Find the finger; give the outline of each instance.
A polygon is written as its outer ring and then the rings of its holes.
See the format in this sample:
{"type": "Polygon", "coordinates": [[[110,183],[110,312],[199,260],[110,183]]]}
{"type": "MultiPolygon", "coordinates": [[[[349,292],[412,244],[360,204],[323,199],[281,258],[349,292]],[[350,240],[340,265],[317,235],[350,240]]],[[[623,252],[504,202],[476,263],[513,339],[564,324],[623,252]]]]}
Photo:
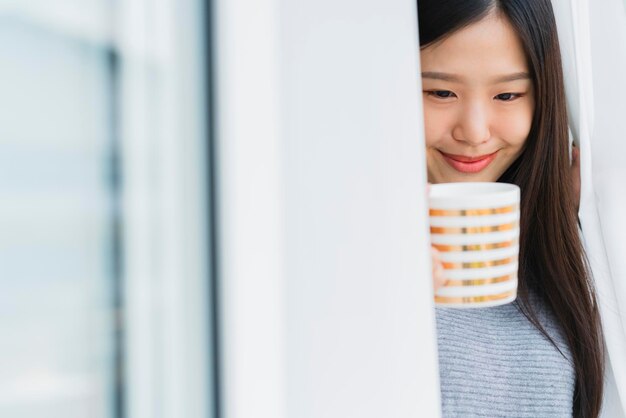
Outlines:
{"type": "Polygon", "coordinates": [[[574,146],[572,148],[572,158],[571,160],[572,166],[580,166],[580,150],[578,147],[574,146]]]}
{"type": "Polygon", "coordinates": [[[577,211],[580,203],[581,185],[581,177],[580,154],[580,149],[575,146],[572,149],[572,154],[570,170],[570,177],[572,188],[574,201],[577,211]]]}
{"type": "Polygon", "coordinates": [[[448,280],[444,275],[444,270],[440,263],[438,263],[438,265],[435,269],[433,273],[434,283],[434,291],[436,292],[448,282],[448,280]]]}
{"type": "Polygon", "coordinates": [[[439,256],[439,251],[433,247],[431,247],[432,263],[432,268],[433,284],[435,292],[441,287],[446,284],[447,280],[444,276],[444,268],[439,256]]]}

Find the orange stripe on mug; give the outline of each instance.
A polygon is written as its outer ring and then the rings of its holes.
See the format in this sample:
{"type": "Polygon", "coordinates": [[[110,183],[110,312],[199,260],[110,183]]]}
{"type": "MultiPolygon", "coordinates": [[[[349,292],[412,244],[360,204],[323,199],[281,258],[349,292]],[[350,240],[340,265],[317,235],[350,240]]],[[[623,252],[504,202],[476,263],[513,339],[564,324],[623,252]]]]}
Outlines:
{"type": "Polygon", "coordinates": [[[429,216],[477,216],[490,215],[512,213],[519,209],[519,205],[512,205],[514,206],[509,206],[497,208],[473,209],[465,209],[461,210],[455,209],[429,209],[429,216]]]}
{"type": "Polygon", "coordinates": [[[433,234],[471,234],[486,233],[502,231],[508,231],[512,230],[518,226],[517,221],[512,223],[492,226],[464,227],[430,227],[430,232],[433,234]]]}
{"type": "Polygon", "coordinates": [[[517,239],[512,241],[508,241],[495,243],[479,244],[457,245],[431,244],[433,247],[442,252],[454,252],[479,251],[496,249],[507,248],[511,247],[517,244],[517,239]]]}
{"type": "Polygon", "coordinates": [[[516,279],[516,275],[512,275],[508,275],[497,277],[485,279],[458,280],[448,280],[445,285],[445,287],[460,286],[481,286],[483,285],[500,283],[516,279]]]}
{"type": "Polygon", "coordinates": [[[507,291],[507,292],[494,295],[473,296],[465,297],[447,297],[435,296],[435,302],[442,304],[469,304],[502,300],[515,295],[517,290],[507,291]]]}
{"type": "Polygon", "coordinates": [[[484,268],[509,264],[517,260],[516,256],[503,259],[490,261],[483,261],[461,262],[442,262],[444,269],[465,269],[484,268]]]}

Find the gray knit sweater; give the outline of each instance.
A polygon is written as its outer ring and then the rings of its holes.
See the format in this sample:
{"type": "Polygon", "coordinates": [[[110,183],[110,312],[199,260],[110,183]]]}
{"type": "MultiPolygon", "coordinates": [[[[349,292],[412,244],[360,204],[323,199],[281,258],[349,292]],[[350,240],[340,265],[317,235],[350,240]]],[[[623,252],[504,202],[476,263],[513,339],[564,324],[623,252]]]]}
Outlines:
{"type": "MultiPolygon", "coordinates": [[[[436,308],[443,417],[477,417],[536,418],[551,417],[560,418],[571,417],[575,379],[573,367],[554,347],[526,318],[518,309],[517,302],[497,307],[468,309],[436,308]]],[[[541,323],[566,356],[571,360],[571,355],[560,329],[548,311],[539,309],[541,323]]]]}

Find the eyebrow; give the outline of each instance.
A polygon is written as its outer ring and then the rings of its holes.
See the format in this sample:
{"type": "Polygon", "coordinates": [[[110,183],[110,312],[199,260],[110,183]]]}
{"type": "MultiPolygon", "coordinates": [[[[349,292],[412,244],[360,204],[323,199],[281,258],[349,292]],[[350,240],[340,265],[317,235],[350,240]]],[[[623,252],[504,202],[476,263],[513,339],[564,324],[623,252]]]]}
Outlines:
{"type": "MultiPolygon", "coordinates": [[[[461,76],[453,74],[441,72],[433,72],[430,71],[426,72],[422,72],[422,78],[426,78],[445,81],[454,82],[461,82],[462,78],[461,76]]],[[[518,72],[497,77],[493,79],[493,83],[500,83],[513,81],[518,80],[522,80],[531,79],[530,75],[526,72],[518,72]]]]}
{"type": "Polygon", "coordinates": [[[516,72],[518,73],[514,73],[498,77],[493,80],[498,83],[502,82],[506,82],[518,80],[529,80],[531,79],[530,75],[526,72],[516,72]]]}
{"type": "Polygon", "coordinates": [[[439,72],[422,72],[422,78],[426,78],[445,81],[455,82],[459,82],[461,79],[461,77],[456,75],[447,73],[439,72]]]}

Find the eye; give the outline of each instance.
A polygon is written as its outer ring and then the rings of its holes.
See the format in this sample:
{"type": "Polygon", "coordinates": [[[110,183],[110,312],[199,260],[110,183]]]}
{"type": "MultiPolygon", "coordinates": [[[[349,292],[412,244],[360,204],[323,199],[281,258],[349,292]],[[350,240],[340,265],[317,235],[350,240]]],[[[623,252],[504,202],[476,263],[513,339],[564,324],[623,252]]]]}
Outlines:
{"type": "Polygon", "coordinates": [[[495,96],[496,101],[497,100],[504,101],[512,101],[521,97],[522,97],[522,94],[514,93],[503,93],[495,96]]]}
{"type": "Polygon", "coordinates": [[[456,96],[453,92],[445,90],[432,90],[430,91],[426,91],[427,94],[436,98],[443,99],[451,98],[456,96]]]}

